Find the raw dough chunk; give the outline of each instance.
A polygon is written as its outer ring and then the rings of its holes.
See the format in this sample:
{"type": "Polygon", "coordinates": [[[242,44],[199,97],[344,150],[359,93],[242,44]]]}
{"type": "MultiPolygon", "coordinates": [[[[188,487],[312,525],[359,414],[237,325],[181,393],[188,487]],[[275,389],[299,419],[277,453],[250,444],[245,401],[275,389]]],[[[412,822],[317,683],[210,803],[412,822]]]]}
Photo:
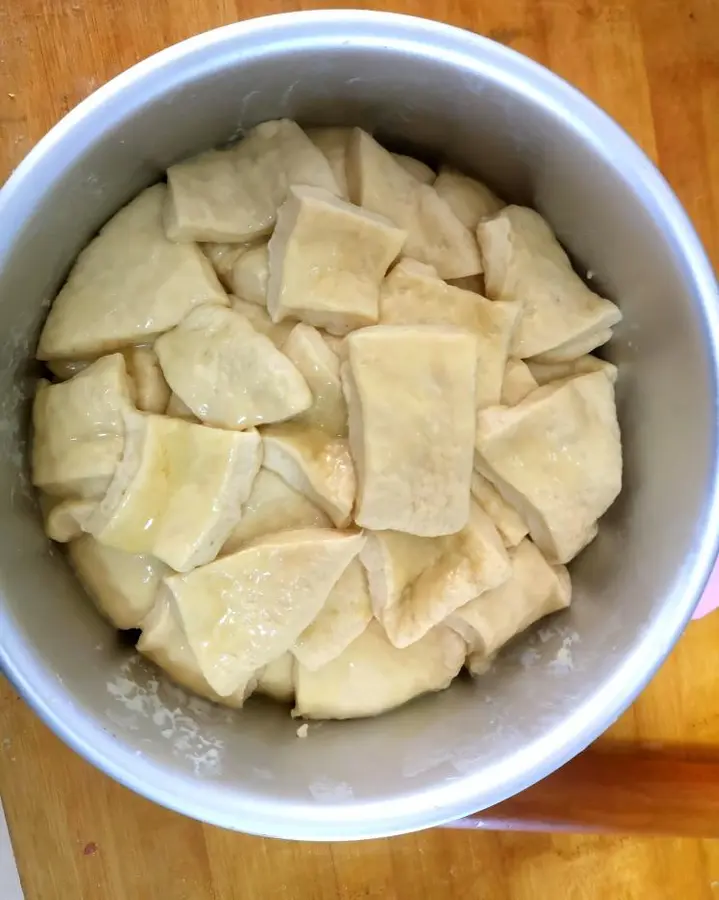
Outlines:
{"type": "Polygon", "coordinates": [[[512,355],[522,358],[533,357],[571,342],[569,352],[578,356],[589,351],[603,341],[607,330],[621,320],[621,313],[614,304],[591,291],[574,271],[568,258],[546,222],[538,213],[525,207],[507,206],[493,218],[480,222],[477,232],[484,262],[487,293],[494,300],[521,301],[523,312],[513,338],[512,355]],[[587,337],[590,343],[582,348],[573,343],[587,337]]]}
{"type": "Polygon", "coordinates": [[[220,281],[225,288],[229,289],[229,276],[235,261],[252,247],[252,243],[225,243],[207,242],[200,244],[200,248],[211,263],[220,281]]]}
{"type": "Polygon", "coordinates": [[[341,654],[365,629],[372,618],[372,606],[364,567],[357,559],[353,559],[331,591],[324,605],[314,620],[301,634],[292,649],[292,653],[302,665],[312,670],[316,670],[341,654]]]}
{"type": "Polygon", "coordinates": [[[46,364],[51,373],[60,381],[65,381],[87,368],[92,364],[93,360],[50,360],[46,364]]]}
{"type": "Polygon", "coordinates": [[[613,333],[611,327],[588,332],[576,338],[571,339],[552,349],[534,356],[532,360],[540,363],[553,364],[573,361],[588,354],[608,342],[612,337],[613,333]]]}
{"type": "Polygon", "coordinates": [[[403,259],[390,273],[383,284],[380,299],[380,322],[390,325],[425,324],[454,325],[471,331],[477,339],[476,404],[479,408],[499,403],[509,348],[519,311],[517,304],[493,302],[478,294],[447,285],[437,277],[435,271],[413,260],[403,259]]]}
{"type": "Polygon", "coordinates": [[[292,321],[273,323],[265,308],[246,300],[231,295],[231,309],[247,318],[254,329],[269,338],[279,350],[283,346],[296,323],[292,321]]]}
{"type": "Polygon", "coordinates": [[[261,423],[285,420],[309,408],[312,402],[312,395],[305,381],[290,360],[275,347],[271,340],[256,331],[247,319],[235,311],[216,306],[206,306],[193,311],[177,328],[158,339],[155,348],[165,377],[173,390],[203,423],[229,429],[244,429],[261,423]]]}
{"type": "Polygon", "coordinates": [[[473,232],[483,218],[494,215],[502,209],[506,204],[501,200],[483,183],[464,174],[448,166],[442,166],[434,183],[434,187],[439,196],[445,200],[459,220],[469,229],[473,232]]]}
{"type": "Polygon", "coordinates": [[[212,689],[202,674],[195,655],[189,646],[187,638],[167,597],[162,597],[156,601],[155,605],[141,624],[142,633],[136,648],[154,662],[175,681],[180,685],[210,700],[235,708],[240,708],[257,684],[257,677],[253,674],[229,696],[221,697],[212,689]]]}
{"type": "Polygon", "coordinates": [[[128,373],[132,379],[134,386],[134,398],[136,406],[140,410],[159,414],[164,413],[170,400],[171,391],[164,377],[155,352],[151,347],[143,346],[130,347],[124,352],[128,373]]]}
{"type": "Polygon", "coordinates": [[[489,478],[528,524],[531,537],[551,562],[565,563],[572,559],[596,533],[595,522],[612,504],[621,487],[622,464],[620,440],[612,385],[603,373],[597,372],[539,388],[514,408],[496,407],[479,412],[477,426],[477,460],[480,471],[489,478]]]}
{"type": "Polygon", "coordinates": [[[267,290],[269,271],[268,244],[262,244],[248,249],[236,258],[227,277],[227,282],[230,290],[239,297],[248,302],[264,307],[267,303],[267,290]]]}
{"type": "Polygon", "coordinates": [[[348,200],[348,192],[346,170],[346,162],[349,139],[353,128],[345,127],[321,127],[307,129],[307,135],[327,159],[339,189],[339,196],[348,200]]]}
{"type": "Polygon", "coordinates": [[[313,395],[313,405],[297,418],[296,422],[320,429],[333,437],[347,437],[347,406],[343,394],[340,373],[340,362],[336,354],[332,351],[319,331],[311,326],[300,323],[295,326],[282,348],[283,353],[292,361],[307,383],[313,395]]]}
{"type": "Polygon", "coordinates": [[[289,186],[294,184],[315,185],[336,194],[339,190],[326,159],[296,123],[285,119],[263,123],[253,128],[241,142],[228,150],[211,150],[169,168],[167,173],[169,190],[165,214],[167,234],[172,241],[200,241],[243,242],[268,234],[274,226],[278,208],[284,202],[289,186]]]}
{"type": "Polygon", "coordinates": [[[421,161],[413,157],[406,155],[393,153],[392,155],[395,160],[401,167],[418,181],[423,184],[431,185],[436,180],[436,173],[427,165],[421,161]]]}
{"type": "Polygon", "coordinates": [[[377,322],[380,284],[389,266],[399,254],[407,234],[382,217],[345,202],[326,191],[307,187],[290,188],[287,199],[278,213],[277,226],[269,244],[270,272],[267,293],[267,308],[274,322],[278,322],[289,317],[302,320],[342,336],[352,329],[377,322]]]}
{"type": "Polygon", "coordinates": [[[128,419],[125,453],[106,495],[88,524],[88,531],[103,543],[129,553],[152,554],[178,571],[185,571],[214,559],[240,517],[241,505],[247,499],[261,462],[261,439],[255,431],[241,433],[209,428],[172,418],[137,413],[128,419]]]}
{"type": "Polygon", "coordinates": [[[44,516],[45,532],[52,540],[63,543],[74,540],[83,534],[85,527],[97,504],[97,500],[69,499],[63,499],[58,502],[58,498],[43,494],[40,499],[40,504],[44,516]]]}
{"type": "Polygon", "coordinates": [[[571,582],[565,566],[550,566],[531,540],[523,540],[512,553],[512,576],[500,586],[483,594],[457,610],[447,618],[446,624],[458,632],[468,643],[470,654],[470,668],[487,661],[510,639],[547,614],[568,607],[571,599],[571,582]]]}
{"type": "Polygon", "coordinates": [[[365,631],[339,656],[315,672],[299,664],[296,673],[296,704],[292,715],[313,719],[343,719],[373,716],[395,708],[424,693],[446,689],[464,663],[466,645],[460,636],[444,626],[438,626],[417,642],[402,650],[391,645],[378,622],[371,622],[365,631]]]}
{"type": "Polygon", "coordinates": [[[172,570],[158,559],[148,555],[135,555],[101,544],[88,533],[68,544],[68,552],[70,561],[80,581],[99,609],[117,629],[136,628],[153,607],[160,580],[172,570]]]}
{"type": "Polygon", "coordinates": [[[200,421],[194,414],[190,408],[172,391],[165,412],[167,416],[181,419],[198,424],[200,421]]]}
{"type": "Polygon", "coordinates": [[[419,182],[397,162],[395,158],[362,129],[353,129],[347,161],[347,170],[350,199],[359,206],[384,216],[408,232],[405,252],[410,256],[435,267],[441,278],[457,278],[482,272],[482,265],[478,247],[474,236],[459,220],[433,187],[419,182]]]}
{"type": "Polygon", "coordinates": [[[502,386],[500,404],[513,407],[539,386],[534,378],[527,364],[521,360],[511,358],[507,360],[502,386]]]}
{"type": "Polygon", "coordinates": [[[336,527],[344,527],[349,523],[356,492],[355,471],[347,440],[332,438],[320,430],[303,427],[294,423],[285,425],[271,426],[263,429],[264,466],[281,477],[290,487],[304,495],[330,517],[336,527]]]}
{"type": "Polygon", "coordinates": [[[326,514],[303,495],[289,486],[282,478],[263,467],[254,480],[251,493],[243,506],[240,521],[235,527],[221,550],[221,556],[236,552],[245,544],[257,538],[287,530],[316,527],[321,528],[328,528],[332,526],[332,522],[326,514]]]}
{"type": "Polygon", "coordinates": [[[471,487],[472,496],[492,520],[500,535],[506,547],[510,548],[514,547],[528,534],[529,530],[519,514],[501,495],[487,479],[475,470],[472,474],[471,487]]]}
{"type": "Polygon", "coordinates": [[[476,503],[471,503],[469,524],[457,535],[432,540],[389,531],[369,533],[360,558],[367,569],[374,611],[392,643],[401,648],[416,642],[457,608],[507,580],[511,573],[509,558],[498,533],[490,518],[476,503]]]}
{"type": "Polygon", "coordinates": [[[259,668],[275,660],[292,646],[301,633],[317,615],[340,576],[362,547],[364,539],[360,534],[318,529],[285,532],[260,539],[236,553],[199,568],[190,574],[166,577],[160,596],[167,596],[177,611],[190,646],[197,658],[202,672],[213,690],[222,696],[230,695],[259,668]]]}
{"type": "Polygon", "coordinates": [[[120,353],[100,359],[68,381],[54,385],[40,381],[33,407],[32,479],[34,484],[50,494],[60,496],[99,497],[104,493],[123,453],[125,428],[124,415],[131,407],[131,383],[127,375],[125,361],[120,353]]]}
{"type": "Polygon", "coordinates": [[[210,302],[227,305],[227,298],[208,260],[196,245],[178,246],[167,240],[162,227],[161,211],[166,191],[165,185],[156,185],[143,192],[115,215],[80,254],[65,284],[53,303],[40,338],[37,357],[41,359],[96,357],[127,345],[141,343],[176,326],[194,306],[210,302]]]}
{"type": "Polygon", "coordinates": [[[578,375],[599,371],[603,372],[614,385],[616,381],[618,372],[617,367],[606,361],[591,355],[586,355],[570,361],[561,363],[540,363],[530,359],[528,366],[536,382],[540,385],[578,375]]]}
{"type": "Polygon", "coordinates": [[[267,696],[279,702],[290,703],[294,701],[295,692],[294,685],[295,658],[290,652],[286,652],[259,671],[256,691],[259,694],[267,696]]]}
{"type": "Polygon", "coordinates": [[[342,371],[348,400],[350,444],[358,476],[358,499],[355,519],[361,526],[377,530],[393,529],[421,536],[435,536],[455,533],[467,524],[475,422],[476,338],[466,331],[443,326],[382,326],[355,331],[347,339],[349,358],[342,371]]]}

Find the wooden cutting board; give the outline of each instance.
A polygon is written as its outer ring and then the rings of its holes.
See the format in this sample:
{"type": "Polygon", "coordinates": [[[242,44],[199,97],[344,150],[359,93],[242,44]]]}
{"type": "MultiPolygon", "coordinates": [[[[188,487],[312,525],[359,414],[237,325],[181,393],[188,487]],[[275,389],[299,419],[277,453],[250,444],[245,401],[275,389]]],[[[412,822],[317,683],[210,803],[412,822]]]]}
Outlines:
{"type": "MultiPolygon", "coordinates": [[[[492,833],[470,829],[440,829],[396,839],[341,845],[299,845],[228,833],[187,820],[140,799],[90,767],[53,737],[5,683],[0,682],[0,787],[27,900],[355,900],[372,897],[403,900],[596,900],[719,899],[719,844],[712,840],[641,836],[492,833]]],[[[570,80],[607,109],[658,162],[692,216],[715,263],[719,258],[719,1],[715,0],[399,0],[370,6],[440,19],[484,34],[530,55],[570,80]]],[[[655,832],[666,834],[715,835],[719,821],[719,674],[715,649],[719,644],[719,613],[692,625],[653,683],[599,744],[600,755],[584,757],[543,784],[478,819],[494,827],[655,832]]],[[[138,60],[191,34],[248,16],[340,3],[298,4],[282,0],[7,0],[0,7],[0,178],[9,173],[49,127],[99,85],[138,60]]]]}

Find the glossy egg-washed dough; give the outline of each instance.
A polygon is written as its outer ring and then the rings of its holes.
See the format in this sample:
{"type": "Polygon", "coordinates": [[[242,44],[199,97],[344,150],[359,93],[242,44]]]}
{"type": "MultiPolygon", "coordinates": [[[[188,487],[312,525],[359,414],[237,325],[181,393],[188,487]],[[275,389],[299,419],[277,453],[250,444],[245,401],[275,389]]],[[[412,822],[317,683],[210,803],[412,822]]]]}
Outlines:
{"type": "Polygon", "coordinates": [[[580,280],[546,221],[536,211],[506,204],[478,180],[444,165],[436,172],[422,161],[391,153],[358,127],[304,129],[284,119],[259,125],[231,148],[210,151],[169,168],[166,182],[147,188],[109,221],[78,257],[47,318],[36,353],[49,372],[38,384],[33,410],[32,470],[49,538],[67,545],[70,563],[102,614],[118,629],[141,629],[138,649],[178,683],[212,701],[239,708],[253,691],[294,706],[293,716],[342,719],[380,714],[423,693],[445,689],[464,667],[479,676],[506,642],[544,615],[569,606],[572,588],[566,566],[590,541],[621,487],[622,459],[614,396],[617,369],[590,352],[608,340],[621,312],[580,280]]]}

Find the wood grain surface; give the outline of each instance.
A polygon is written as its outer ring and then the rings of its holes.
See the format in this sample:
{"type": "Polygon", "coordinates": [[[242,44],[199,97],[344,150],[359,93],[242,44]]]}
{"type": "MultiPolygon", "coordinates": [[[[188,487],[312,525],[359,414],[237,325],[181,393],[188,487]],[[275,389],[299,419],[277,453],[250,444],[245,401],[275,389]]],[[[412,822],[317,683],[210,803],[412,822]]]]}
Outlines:
{"type": "MultiPolygon", "coordinates": [[[[42,725],[6,684],[0,682],[0,786],[27,900],[355,900],[372,897],[402,900],[460,900],[638,900],[719,898],[719,842],[698,839],[502,833],[441,829],[391,840],[339,845],[306,845],[250,838],[201,825],[158,808],[118,786],[69,751],[42,725]]],[[[485,34],[537,59],[578,86],[611,113],[659,164],[694,220],[716,265],[719,257],[719,2],[712,0],[398,0],[373,7],[432,17],[485,34]]],[[[0,178],[5,177],[49,127],[99,85],[146,55],[200,31],[249,16],[302,8],[287,0],[6,0],[0,6],[0,178]]],[[[626,794],[626,809],[636,812],[666,785],[665,831],[688,829],[686,800],[675,795],[687,773],[706,785],[707,809],[718,802],[713,747],[719,759],[719,613],[691,626],[652,684],[600,743],[600,748],[642,745],[663,758],[643,765],[633,757],[635,790],[626,794]]],[[[582,777],[585,793],[577,797],[577,829],[613,771],[629,772],[624,762],[601,759],[602,777],[582,777]]],[[[504,811],[504,825],[511,825],[512,808],[527,822],[529,792],[504,811]]],[[[549,781],[533,790],[544,792],[543,809],[555,803],[562,783],[549,781]]],[[[622,814],[616,826],[632,828],[632,815],[622,814]]],[[[554,778],[574,778],[571,768],[554,778]]]]}

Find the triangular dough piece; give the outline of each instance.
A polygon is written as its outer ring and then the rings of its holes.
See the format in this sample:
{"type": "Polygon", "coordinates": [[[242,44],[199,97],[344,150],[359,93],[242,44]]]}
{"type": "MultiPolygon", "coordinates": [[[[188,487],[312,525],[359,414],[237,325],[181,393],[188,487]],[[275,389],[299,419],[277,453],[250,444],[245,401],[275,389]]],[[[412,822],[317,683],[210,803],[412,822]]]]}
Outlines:
{"type": "Polygon", "coordinates": [[[468,644],[470,653],[470,669],[475,655],[474,668],[482,660],[487,661],[510,639],[547,614],[568,607],[571,599],[571,581],[565,566],[550,566],[531,540],[523,540],[512,553],[512,576],[500,586],[483,594],[457,610],[447,618],[446,624],[458,632],[468,644]]]}
{"type": "Polygon", "coordinates": [[[307,135],[327,159],[339,189],[339,196],[348,200],[348,191],[346,171],[346,162],[349,139],[353,128],[343,127],[319,127],[307,129],[307,135]]]}
{"type": "Polygon", "coordinates": [[[532,375],[538,384],[542,385],[569,377],[600,371],[606,375],[613,385],[616,381],[618,373],[617,367],[606,361],[591,355],[584,355],[570,361],[558,363],[540,363],[530,359],[528,366],[532,375]]]}
{"type": "Polygon", "coordinates": [[[300,323],[295,326],[282,348],[282,352],[292,361],[307,383],[313,395],[312,406],[295,419],[296,423],[318,428],[333,437],[346,437],[348,429],[347,416],[347,405],[343,394],[340,373],[340,362],[336,354],[332,351],[319,331],[311,326],[300,323]]]}
{"type": "Polygon", "coordinates": [[[97,505],[97,500],[71,499],[63,499],[58,502],[58,498],[43,494],[40,499],[40,504],[44,519],[45,531],[49,538],[60,543],[65,543],[81,537],[89,520],[97,505]]]}
{"type": "Polygon", "coordinates": [[[293,320],[274,324],[265,308],[235,296],[230,296],[231,308],[248,319],[255,331],[268,337],[278,349],[282,348],[296,324],[293,320]]]}
{"type": "Polygon", "coordinates": [[[392,153],[393,158],[400,166],[420,183],[430,185],[434,183],[436,178],[436,174],[433,169],[417,158],[402,154],[392,153]]]}
{"type": "Polygon", "coordinates": [[[445,689],[459,672],[464,662],[466,651],[465,642],[449,628],[438,626],[414,644],[404,649],[398,649],[390,643],[378,622],[371,622],[365,631],[340,655],[315,672],[299,664],[296,673],[296,703],[293,716],[311,719],[344,719],[374,716],[395,708],[422,694],[445,689]]]}
{"type": "Polygon", "coordinates": [[[132,408],[131,395],[132,385],[127,375],[125,361],[121,353],[102,358],[66,382],[52,385],[45,381],[39,383],[33,406],[32,479],[34,485],[52,495],[89,498],[102,496],[107,488],[123,453],[125,429],[124,415],[132,408]]]}
{"type": "Polygon", "coordinates": [[[240,517],[242,504],[246,501],[261,463],[262,445],[257,431],[231,432],[193,424],[178,419],[137,413],[128,420],[124,455],[106,495],[88,524],[88,531],[103,543],[129,553],[153,554],[177,571],[186,571],[214,559],[240,517]]]}
{"type": "Polygon", "coordinates": [[[171,607],[167,597],[160,597],[141,624],[142,634],[137,645],[138,650],[154,662],[178,684],[205,698],[233,708],[241,708],[257,684],[257,677],[253,674],[230,695],[222,697],[213,690],[203,676],[196,658],[188,643],[187,638],[171,607]]]}
{"type": "Polygon", "coordinates": [[[303,666],[313,670],[318,669],[342,653],[365,629],[372,618],[372,607],[365,569],[358,559],[353,559],[331,591],[324,605],[314,620],[301,634],[292,648],[292,653],[303,666]]]}
{"type": "Polygon", "coordinates": [[[394,529],[425,537],[456,533],[467,524],[475,423],[476,338],[469,332],[445,326],[379,326],[356,331],[348,336],[349,360],[341,369],[348,403],[350,444],[357,471],[358,499],[355,519],[361,526],[377,530],[394,529]]]}
{"type": "Polygon", "coordinates": [[[286,532],[262,538],[238,552],[201,567],[190,573],[166,578],[159,596],[167,595],[178,612],[190,646],[197,658],[203,675],[214,690],[222,696],[230,695],[255,671],[288,650],[321,609],[334,585],[361,548],[364,540],[361,534],[318,529],[286,532]]]}
{"type": "Polygon", "coordinates": [[[90,535],[86,534],[68,544],[68,555],[76,574],[101,613],[118,629],[137,628],[152,608],[161,579],[172,571],[167,565],[151,555],[134,555],[102,544],[90,535]]]}
{"type": "Polygon", "coordinates": [[[269,279],[267,291],[267,308],[274,322],[293,317],[341,336],[353,329],[377,322],[380,284],[390,265],[399,254],[408,235],[385,218],[341,200],[326,191],[308,187],[292,187],[278,214],[277,226],[269,243],[269,279]]]}
{"type": "Polygon", "coordinates": [[[597,372],[539,388],[515,407],[494,407],[478,413],[477,444],[477,466],[528,523],[531,537],[551,562],[566,563],[582,549],[593,535],[597,519],[605,513],[621,489],[622,463],[620,438],[616,415],[613,386],[603,373],[597,372]]]}
{"type": "Polygon", "coordinates": [[[201,249],[212,265],[220,281],[225,288],[229,289],[229,276],[236,260],[255,245],[251,243],[204,242],[199,245],[201,249]]]}
{"type": "Polygon", "coordinates": [[[506,547],[510,548],[514,547],[528,534],[529,530],[519,514],[501,495],[487,479],[475,470],[472,475],[471,488],[472,496],[492,520],[500,535],[506,547]]]}
{"type": "Polygon", "coordinates": [[[512,406],[520,402],[539,386],[534,378],[527,364],[520,359],[509,358],[506,363],[500,401],[501,405],[512,406]]]}
{"type": "Polygon", "coordinates": [[[237,256],[227,276],[227,282],[230,290],[241,299],[264,308],[267,304],[267,292],[269,273],[269,262],[268,245],[264,243],[257,246],[253,246],[237,256]]]}
{"type": "Polygon", "coordinates": [[[127,345],[142,343],[176,326],[192,308],[204,303],[228,304],[227,297],[206,257],[196,245],[179,246],[167,240],[162,227],[161,212],[167,188],[159,184],[144,191],[113,217],[80,254],[63,287],[53,303],[40,338],[37,354],[38,359],[96,357],[127,345]]]}
{"type": "Polygon", "coordinates": [[[408,232],[405,250],[407,255],[435,267],[441,278],[457,278],[482,272],[482,265],[478,247],[474,236],[459,220],[433,187],[419,182],[397,162],[395,158],[368,134],[360,129],[355,129],[350,141],[347,165],[349,192],[351,201],[361,207],[384,216],[408,232]]]}
{"type": "Polygon", "coordinates": [[[356,492],[355,471],[347,440],[330,437],[322,431],[291,423],[286,425],[271,426],[263,429],[264,457],[264,466],[281,477],[290,487],[303,494],[331,518],[336,527],[344,527],[349,523],[356,492]]]}
{"type": "Polygon", "coordinates": [[[477,384],[476,403],[478,409],[499,403],[509,348],[519,312],[517,304],[493,302],[478,294],[448,285],[437,277],[433,270],[413,260],[403,259],[384,280],[380,297],[380,322],[390,325],[428,324],[452,325],[469,330],[477,338],[477,384]]]}
{"type": "Polygon", "coordinates": [[[442,165],[433,186],[440,197],[446,201],[459,220],[469,229],[473,232],[483,218],[494,215],[507,205],[484,184],[448,166],[442,165]]]}
{"type": "MultiPolygon", "coordinates": [[[[511,355],[521,358],[533,357],[591,335],[601,334],[621,320],[621,312],[614,304],[591,291],[574,271],[568,258],[545,220],[533,210],[517,206],[507,206],[494,217],[480,222],[477,232],[484,262],[487,293],[494,300],[516,301],[522,304],[522,315],[514,335],[511,355]]],[[[591,346],[577,347],[575,355],[580,355],[599,345],[590,341],[591,346]]]]}
{"type": "Polygon", "coordinates": [[[134,400],[137,408],[143,411],[159,414],[164,413],[170,400],[171,390],[165,379],[154,349],[148,346],[135,346],[124,351],[128,373],[134,383],[134,400]]]}
{"type": "Polygon", "coordinates": [[[435,540],[434,546],[426,547],[427,540],[392,532],[370,532],[360,558],[367,569],[375,614],[384,627],[388,637],[395,646],[402,648],[416,642],[457,608],[507,580],[512,572],[509,558],[495,527],[487,514],[474,502],[471,507],[469,524],[457,535],[435,540]]]}
{"type": "Polygon", "coordinates": [[[282,531],[313,527],[328,528],[332,526],[331,520],[322,510],[303,495],[289,486],[282,478],[263,467],[255,478],[250,495],[242,508],[240,521],[235,527],[221,550],[221,555],[227,555],[238,551],[246,544],[260,537],[282,531]]]}
{"type": "Polygon", "coordinates": [[[255,330],[247,319],[235,311],[216,306],[206,306],[193,311],[177,328],[158,339],[155,347],[164,375],[172,389],[204,424],[231,429],[244,429],[258,424],[285,420],[309,408],[312,402],[312,395],[304,379],[286,356],[277,349],[269,339],[255,330]]]}
{"type": "Polygon", "coordinates": [[[532,357],[533,361],[550,364],[564,362],[569,362],[588,354],[610,341],[613,335],[612,328],[601,329],[601,328],[583,334],[545,352],[532,357]]]}
{"type": "Polygon", "coordinates": [[[165,214],[167,234],[172,241],[200,241],[245,242],[268,234],[274,226],[278,208],[284,202],[289,186],[294,184],[315,185],[338,195],[339,189],[325,157],[295,122],[285,119],[263,123],[252,129],[240,143],[226,150],[211,150],[169,168],[167,174],[169,191],[165,214]]]}
{"type": "Polygon", "coordinates": [[[281,703],[290,703],[294,701],[295,692],[294,686],[295,659],[291,652],[286,652],[259,671],[256,692],[269,697],[281,703]]]}

